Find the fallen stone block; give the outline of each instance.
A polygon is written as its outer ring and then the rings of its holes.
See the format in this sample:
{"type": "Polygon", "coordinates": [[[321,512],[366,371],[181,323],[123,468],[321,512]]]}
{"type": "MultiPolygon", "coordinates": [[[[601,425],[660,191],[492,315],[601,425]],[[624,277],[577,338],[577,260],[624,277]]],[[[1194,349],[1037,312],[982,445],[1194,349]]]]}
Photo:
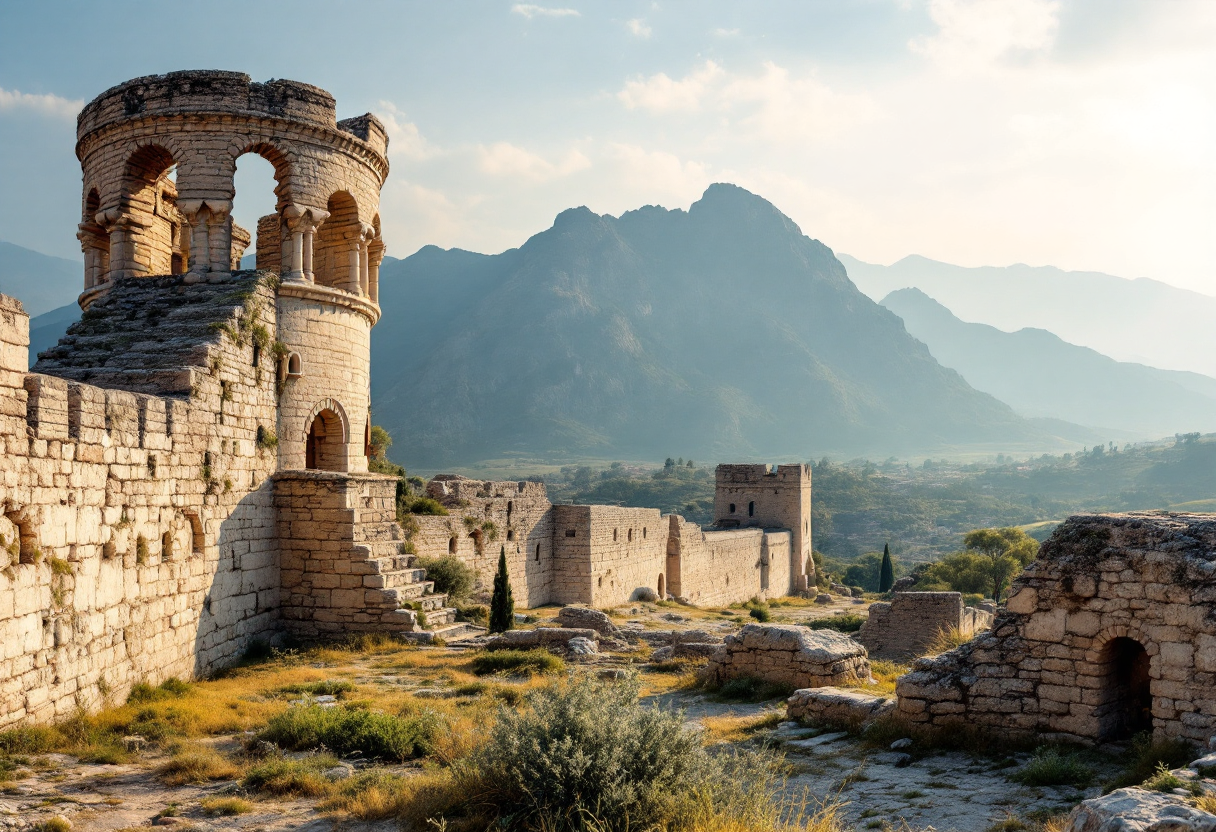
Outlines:
{"type": "Polygon", "coordinates": [[[508,649],[529,649],[537,647],[550,647],[555,646],[565,649],[573,638],[583,638],[595,642],[599,640],[597,631],[590,629],[562,628],[538,628],[533,630],[516,630],[508,631],[488,641],[485,646],[487,650],[508,649]]]}
{"type": "Polygon", "coordinates": [[[599,610],[585,607],[567,606],[561,609],[554,620],[562,627],[573,629],[590,629],[610,638],[621,638],[621,632],[605,613],[599,610]]]}
{"type": "Polygon", "coordinates": [[[835,687],[820,687],[820,688],[796,690],[787,701],[787,717],[792,720],[810,720],[840,725],[863,726],[871,723],[879,717],[894,712],[896,705],[895,699],[860,691],[843,689],[835,687]]]}
{"type": "Polygon", "coordinates": [[[797,689],[854,684],[870,679],[870,667],[865,648],[845,635],[832,631],[816,631],[797,625],[750,624],[735,634],[727,637],[711,658],[704,672],[704,680],[711,685],[719,685],[731,679],[748,677],[797,689]]]}

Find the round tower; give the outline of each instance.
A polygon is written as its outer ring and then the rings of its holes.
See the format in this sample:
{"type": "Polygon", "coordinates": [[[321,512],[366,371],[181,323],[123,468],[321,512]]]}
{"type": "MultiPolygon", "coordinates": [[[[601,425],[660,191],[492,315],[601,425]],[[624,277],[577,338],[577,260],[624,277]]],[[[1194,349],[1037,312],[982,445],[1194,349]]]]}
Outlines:
{"type": "Polygon", "coordinates": [[[283,79],[254,84],[246,74],[215,71],[187,71],[135,79],[107,90],[87,105],[78,117],[77,153],[83,168],[82,219],[78,234],[85,256],[84,288],[79,304],[85,309],[116,280],[183,273],[186,281],[224,281],[238,265],[251,236],[231,221],[237,158],[249,152],[263,157],[275,167],[276,211],[258,222],[257,266],[280,274],[273,350],[278,358],[278,467],[282,470],[310,468],[354,472],[366,470],[370,396],[370,329],[378,319],[378,268],[384,253],[378,213],[379,192],[388,174],[387,136],[382,124],[370,114],[337,122],[333,96],[318,87],[283,79]]]}

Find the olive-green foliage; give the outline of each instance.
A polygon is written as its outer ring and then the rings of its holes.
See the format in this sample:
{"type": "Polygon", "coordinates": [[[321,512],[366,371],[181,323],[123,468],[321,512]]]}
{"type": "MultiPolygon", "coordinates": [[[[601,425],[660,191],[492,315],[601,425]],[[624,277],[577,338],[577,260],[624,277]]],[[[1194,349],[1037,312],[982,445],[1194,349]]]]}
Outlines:
{"type": "Polygon", "coordinates": [[[1081,788],[1088,786],[1094,776],[1094,770],[1083,762],[1075,753],[1064,753],[1054,747],[1038,748],[1032,758],[1021,768],[1010,775],[1010,779],[1028,786],[1046,786],[1071,785],[1081,788]]]}
{"type": "Polygon", "coordinates": [[[697,732],[686,727],[682,712],[638,704],[636,677],[622,683],[607,683],[580,675],[566,684],[538,690],[528,696],[525,709],[500,708],[488,739],[470,761],[482,783],[491,790],[478,798],[501,811],[499,826],[511,829],[581,830],[594,829],[604,832],[642,828],[684,828],[679,816],[697,803],[712,808],[734,789],[746,789],[771,766],[771,761],[707,753],[697,732]]]}
{"type": "Polygon", "coordinates": [[[1109,792],[1121,788],[1138,785],[1153,777],[1159,767],[1163,765],[1168,769],[1178,768],[1188,764],[1196,758],[1194,746],[1182,739],[1167,739],[1154,742],[1150,734],[1146,732],[1137,735],[1133,738],[1126,755],[1125,768],[1115,779],[1105,785],[1104,789],[1109,792]]]}
{"type": "Polygon", "coordinates": [[[287,694],[306,694],[312,696],[330,695],[342,698],[347,694],[356,691],[356,685],[352,682],[345,680],[326,680],[318,682],[295,684],[279,688],[280,692],[287,694]]]}
{"type": "Polygon", "coordinates": [[[271,719],[257,737],[289,750],[314,750],[322,747],[343,755],[357,753],[369,758],[402,761],[424,756],[432,749],[435,738],[444,727],[443,718],[431,711],[423,711],[407,717],[402,717],[350,707],[327,708],[311,705],[293,707],[271,719]]]}
{"type": "Polygon", "coordinates": [[[491,600],[489,620],[489,631],[493,633],[504,632],[514,628],[514,602],[507,567],[505,551],[505,547],[500,550],[500,557],[498,567],[495,575],[491,600]]]}
{"type": "Polygon", "coordinates": [[[750,608],[749,613],[750,617],[759,622],[767,622],[771,621],[772,617],[771,611],[767,605],[758,605],[750,608]]]}
{"type": "Polygon", "coordinates": [[[487,626],[489,619],[489,606],[482,604],[463,604],[459,602],[454,604],[456,611],[457,620],[474,624],[480,626],[487,626]]]}
{"type": "Polygon", "coordinates": [[[815,619],[805,622],[805,626],[815,630],[829,629],[847,633],[859,631],[866,621],[866,617],[851,613],[815,619]]]}
{"type": "Polygon", "coordinates": [[[337,765],[339,760],[328,754],[318,754],[299,759],[288,759],[280,757],[273,757],[253,767],[243,779],[242,784],[247,790],[281,796],[297,795],[304,796],[318,796],[328,794],[333,788],[331,781],[324,776],[323,772],[337,765]]]}
{"type": "Polygon", "coordinates": [[[878,592],[885,593],[891,590],[895,581],[895,576],[894,563],[891,556],[888,544],[884,544],[884,548],[880,571],[878,592]]]}
{"type": "Polygon", "coordinates": [[[1171,793],[1176,789],[1184,789],[1196,796],[1203,793],[1202,787],[1193,781],[1184,780],[1173,773],[1168,765],[1161,762],[1152,776],[1143,783],[1144,788],[1165,793],[1171,793]]]}
{"type": "Polygon", "coordinates": [[[472,666],[473,672],[478,675],[488,675],[496,673],[523,673],[551,674],[563,672],[566,666],[563,660],[543,649],[520,650],[512,649],[503,649],[480,654],[473,659],[472,666]]]}
{"type": "Polygon", "coordinates": [[[190,684],[175,678],[169,678],[156,687],[143,682],[141,682],[133,686],[128,696],[127,704],[141,704],[181,697],[190,691],[190,684]]]}
{"type": "Polygon", "coordinates": [[[454,555],[445,555],[440,557],[420,557],[415,562],[415,566],[426,570],[426,579],[434,582],[434,592],[439,593],[446,593],[452,601],[466,598],[474,587],[475,571],[454,555]]]}
{"type": "Polygon", "coordinates": [[[1010,582],[1037,554],[1039,543],[1019,529],[1008,527],[999,529],[978,529],[968,533],[964,539],[966,549],[947,556],[925,569],[916,585],[918,590],[942,589],[968,593],[986,593],[998,600],[1010,582]]]}
{"type": "Polygon", "coordinates": [[[449,514],[448,510],[440,503],[436,500],[432,498],[422,496],[414,498],[408,502],[407,509],[411,514],[425,515],[444,516],[449,514]]]}

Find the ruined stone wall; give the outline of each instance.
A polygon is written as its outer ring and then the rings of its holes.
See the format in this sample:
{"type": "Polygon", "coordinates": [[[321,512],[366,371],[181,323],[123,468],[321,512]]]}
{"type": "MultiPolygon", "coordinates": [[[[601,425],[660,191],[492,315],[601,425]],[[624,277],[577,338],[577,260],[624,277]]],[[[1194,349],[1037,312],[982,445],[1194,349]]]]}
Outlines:
{"type": "Polygon", "coordinates": [[[811,474],[809,465],[802,464],[771,466],[760,464],[723,464],[716,467],[714,511],[715,525],[725,528],[742,528],[753,527],[791,530],[790,564],[783,570],[789,577],[786,585],[772,588],[776,595],[783,595],[805,590],[808,584],[807,569],[814,570],[811,564],[811,474]]]}
{"type": "Polygon", "coordinates": [[[558,603],[584,603],[598,607],[611,607],[636,598],[639,590],[645,587],[658,595],[660,588],[660,577],[666,591],[667,526],[658,510],[607,506],[559,506],[553,506],[554,528],[554,601],[558,603]]]}
{"type": "MultiPolygon", "coordinates": [[[[675,516],[671,518],[672,542],[669,546],[669,571],[678,571],[678,595],[697,605],[722,605],[766,595],[761,588],[762,554],[766,533],[759,528],[722,531],[704,531],[697,525],[675,516]]],[[[787,594],[782,590],[775,595],[787,594]]]]}
{"type": "Polygon", "coordinates": [[[474,569],[477,575],[477,589],[488,592],[492,587],[500,553],[505,552],[514,598],[518,605],[532,607],[550,603],[554,598],[553,519],[543,483],[478,481],[444,474],[428,483],[427,495],[439,501],[450,513],[446,516],[419,515],[412,518],[417,527],[408,537],[418,555],[432,558],[454,553],[474,569]]]}
{"type": "Polygon", "coordinates": [[[924,654],[925,650],[942,632],[951,628],[963,629],[964,606],[961,594],[956,592],[900,592],[893,594],[891,602],[877,602],[870,605],[868,619],[855,638],[864,645],[871,656],[887,659],[903,660],[924,654]]]}
{"type": "MultiPolygon", "coordinates": [[[[278,617],[279,583],[270,477],[276,458],[258,440],[258,428],[274,424],[274,377],[252,366],[251,343],[239,333],[256,324],[274,333],[272,290],[255,280],[227,307],[226,317],[189,351],[196,362],[177,371],[184,395],[163,397],[104,388],[38,373],[27,373],[28,318],[15,300],[0,295],[0,535],[5,539],[0,567],[0,727],[23,720],[44,721],[99,704],[105,691],[121,699],[134,682],[205,673],[238,656],[251,640],[273,633],[278,617]],[[242,324],[245,301],[257,311],[242,324]]],[[[114,312],[121,308],[122,286],[116,290],[114,312]]],[[[97,311],[90,325],[105,324],[97,311]]],[[[221,295],[233,287],[214,286],[221,295]]]]}
{"type": "Polygon", "coordinates": [[[1151,729],[1156,737],[1180,737],[1201,743],[1216,731],[1216,519],[1202,515],[1125,514],[1073,517],[1060,526],[1011,589],[1007,609],[996,617],[993,631],[937,658],[919,661],[897,682],[898,712],[911,722],[927,725],[986,725],[1001,729],[1059,733],[1087,739],[1122,739],[1141,729],[1151,729]]]}

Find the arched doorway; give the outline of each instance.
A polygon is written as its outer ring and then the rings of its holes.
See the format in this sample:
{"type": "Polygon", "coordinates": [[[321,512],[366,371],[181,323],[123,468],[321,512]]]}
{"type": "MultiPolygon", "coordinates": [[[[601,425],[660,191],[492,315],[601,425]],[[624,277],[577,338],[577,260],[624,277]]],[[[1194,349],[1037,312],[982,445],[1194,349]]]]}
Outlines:
{"type": "Polygon", "coordinates": [[[1140,732],[1152,730],[1152,705],[1150,659],[1143,645],[1130,637],[1115,637],[1103,647],[1099,661],[1103,668],[1103,697],[1099,712],[1099,738],[1104,741],[1114,741],[1126,739],[1140,732]]]}
{"type": "Polygon", "coordinates": [[[311,419],[306,436],[306,468],[316,470],[347,471],[345,424],[340,414],[331,408],[323,408],[311,419]]]}

